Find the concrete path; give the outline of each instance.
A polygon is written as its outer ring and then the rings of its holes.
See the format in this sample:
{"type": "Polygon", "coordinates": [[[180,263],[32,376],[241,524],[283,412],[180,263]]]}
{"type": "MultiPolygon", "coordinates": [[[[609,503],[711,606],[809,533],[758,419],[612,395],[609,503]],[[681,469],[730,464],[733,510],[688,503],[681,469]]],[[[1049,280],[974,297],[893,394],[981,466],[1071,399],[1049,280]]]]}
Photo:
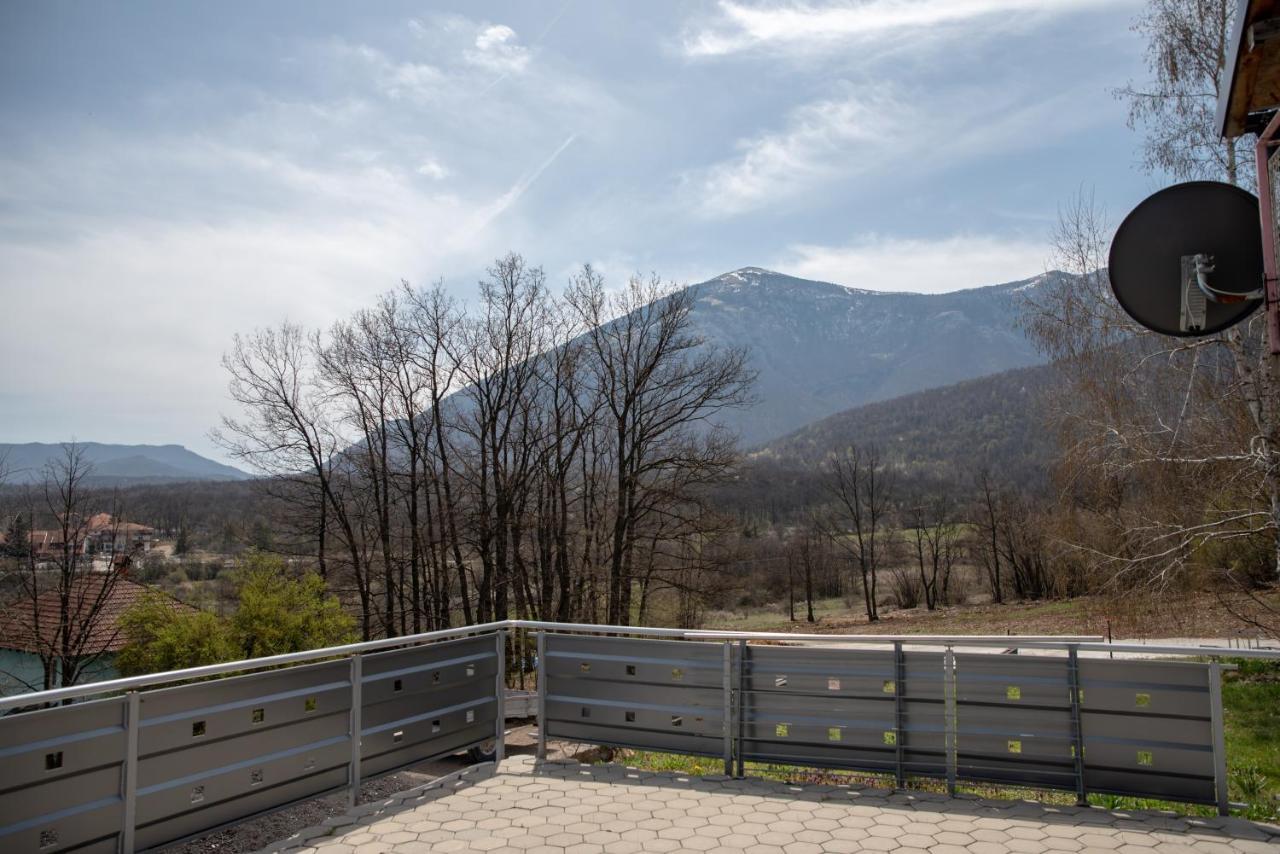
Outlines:
{"type": "Polygon", "coordinates": [[[929,794],[829,786],[794,786],[757,779],[738,780],[638,771],[620,766],[535,761],[527,756],[506,759],[496,774],[492,765],[477,767],[330,820],[327,827],[309,828],[266,850],[334,854],[418,854],[472,851],[505,854],[573,854],[643,852],[743,852],[759,854],[880,851],[901,854],[981,854],[1070,852],[1270,854],[1280,853],[1280,829],[1233,818],[1186,818],[1163,812],[1125,812],[929,794]]]}

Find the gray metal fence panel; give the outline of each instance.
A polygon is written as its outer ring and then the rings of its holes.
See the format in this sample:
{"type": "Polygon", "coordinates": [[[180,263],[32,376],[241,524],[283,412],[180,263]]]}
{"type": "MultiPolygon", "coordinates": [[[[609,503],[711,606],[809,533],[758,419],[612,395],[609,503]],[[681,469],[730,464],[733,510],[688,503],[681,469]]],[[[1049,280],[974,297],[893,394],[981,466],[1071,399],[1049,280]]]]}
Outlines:
{"type": "Polygon", "coordinates": [[[345,662],[331,662],[192,684],[142,693],[137,772],[136,844],[140,848],[153,847],[304,797],[330,790],[345,781],[350,687],[345,662]]]}
{"type": "Polygon", "coordinates": [[[371,776],[437,756],[463,750],[494,737],[498,707],[495,684],[497,671],[499,635],[489,635],[364,656],[362,665],[361,766],[363,776],[371,776]]]}
{"type": "Polygon", "coordinates": [[[957,776],[964,780],[1075,789],[1076,775],[1072,750],[1074,737],[1068,659],[1055,657],[1021,657],[985,654],[958,654],[955,658],[957,697],[957,776]]]}
{"type": "Polygon", "coordinates": [[[544,726],[547,737],[681,753],[722,756],[724,747],[723,644],[715,643],[546,635],[544,642],[546,689],[544,726]]]}
{"type": "Polygon", "coordinates": [[[1090,791],[1215,804],[1215,771],[1209,665],[1200,663],[1096,660],[1080,660],[1081,704],[1085,783],[1090,791]]]}
{"type": "Polygon", "coordinates": [[[499,635],[486,635],[365,655],[360,669],[344,659],[219,678],[0,718],[0,850],[58,852],[153,848],[304,799],[350,786],[353,761],[358,756],[363,778],[482,743],[496,734],[499,635]],[[353,755],[352,717],[362,720],[359,750],[353,755]],[[353,715],[352,694],[361,695],[360,716],[353,715]],[[358,692],[353,691],[351,672],[362,672],[358,692]],[[135,726],[130,726],[129,709],[137,708],[135,726]]]}
{"type": "Polygon", "coordinates": [[[747,647],[742,683],[743,739],[739,747],[745,760],[886,772],[934,776],[943,775],[942,655],[934,653],[905,653],[901,674],[893,651],[831,649],[800,647],[747,647]]]}
{"type": "Polygon", "coordinates": [[[728,668],[721,644],[551,635],[545,640],[545,735],[576,741],[708,755],[722,755],[727,731],[730,751],[741,760],[894,773],[897,780],[920,776],[1213,803],[1215,792],[1207,665],[1163,662],[1086,660],[1079,663],[1077,703],[1070,657],[958,654],[950,659],[943,653],[785,646],[735,646],[728,668]],[[947,686],[955,681],[954,712],[948,715],[947,686]],[[949,762],[948,735],[954,735],[954,762],[949,762]],[[1083,745],[1084,761],[1076,762],[1077,737],[1083,745]],[[735,715],[725,727],[723,708],[735,715]]]}
{"type": "Polygon", "coordinates": [[[126,708],[121,697],[33,712],[4,719],[0,735],[0,851],[115,850],[123,813],[121,777],[125,756],[126,708]]]}

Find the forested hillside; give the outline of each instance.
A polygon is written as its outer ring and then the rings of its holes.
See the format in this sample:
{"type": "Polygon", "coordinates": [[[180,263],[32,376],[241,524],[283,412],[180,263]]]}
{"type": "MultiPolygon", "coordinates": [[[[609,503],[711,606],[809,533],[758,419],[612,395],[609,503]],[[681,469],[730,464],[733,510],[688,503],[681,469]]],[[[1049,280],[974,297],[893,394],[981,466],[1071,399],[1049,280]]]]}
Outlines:
{"type": "Polygon", "coordinates": [[[889,459],[908,477],[958,481],[986,464],[1009,485],[1031,489],[1042,486],[1054,442],[1045,427],[1040,401],[1054,382],[1054,370],[1050,365],[1017,369],[850,409],[809,425],[750,453],[750,458],[796,461],[812,465],[834,452],[856,445],[878,445],[889,459]]]}

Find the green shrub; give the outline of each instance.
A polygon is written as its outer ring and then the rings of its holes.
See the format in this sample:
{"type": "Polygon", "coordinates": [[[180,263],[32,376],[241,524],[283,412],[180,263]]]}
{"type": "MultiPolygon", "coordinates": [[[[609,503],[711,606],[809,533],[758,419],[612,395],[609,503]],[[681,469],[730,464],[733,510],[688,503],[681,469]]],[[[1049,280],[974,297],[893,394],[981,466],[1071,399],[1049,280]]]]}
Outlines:
{"type": "Polygon", "coordinates": [[[236,611],[230,619],[222,619],[209,612],[174,609],[172,599],[154,590],[121,617],[121,629],[126,642],[116,665],[125,676],[294,652],[353,642],[358,639],[355,620],[343,611],[337,599],[328,593],[320,576],[310,573],[292,577],[281,559],[253,554],[235,577],[236,611]]]}

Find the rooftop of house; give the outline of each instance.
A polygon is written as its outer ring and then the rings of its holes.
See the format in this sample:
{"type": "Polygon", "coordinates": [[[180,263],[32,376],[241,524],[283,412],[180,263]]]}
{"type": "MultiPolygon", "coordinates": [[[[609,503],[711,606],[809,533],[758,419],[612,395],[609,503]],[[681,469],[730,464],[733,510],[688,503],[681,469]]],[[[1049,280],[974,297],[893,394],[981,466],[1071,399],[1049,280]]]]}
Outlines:
{"type": "Polygon", "coordinates": [[[142,524],[124,521],[117,521],[112,514],[103,512],[90,517],[87,522],[86,527],[89,533],[93,534],[100,533],[109,533],[114,530],[118,534],[149,534],[154,532],[153,528],[142,524]]]}
{"type": "Polygon", "coordinates": [[[1280,0],[1239,0],[1234,30],[1230,38],[1227,64],[1218,95],[1216,129],[1222,137],[1233,138],[1261,130],[1270,115],[1280,104],[1280,0]]]}
{"type": "MultiPolygon", "coordinates": [[[[160,592],[176,611],[192,611],[196,609],[151,587],[128,580],[113,573],[94,573],[77,576],[68,589],[70,622],[74,633],[88,635],[80,650],[88,655],[119,651],[126,643],[120,629],[120,617],[151,592],[160,592]]],[[[61,608],[61,590],[50,582],[34,599],[20,600],[6,608],[0,616],[0,648],[35,653],[48,649],[57,633],[61,608]]]]}

